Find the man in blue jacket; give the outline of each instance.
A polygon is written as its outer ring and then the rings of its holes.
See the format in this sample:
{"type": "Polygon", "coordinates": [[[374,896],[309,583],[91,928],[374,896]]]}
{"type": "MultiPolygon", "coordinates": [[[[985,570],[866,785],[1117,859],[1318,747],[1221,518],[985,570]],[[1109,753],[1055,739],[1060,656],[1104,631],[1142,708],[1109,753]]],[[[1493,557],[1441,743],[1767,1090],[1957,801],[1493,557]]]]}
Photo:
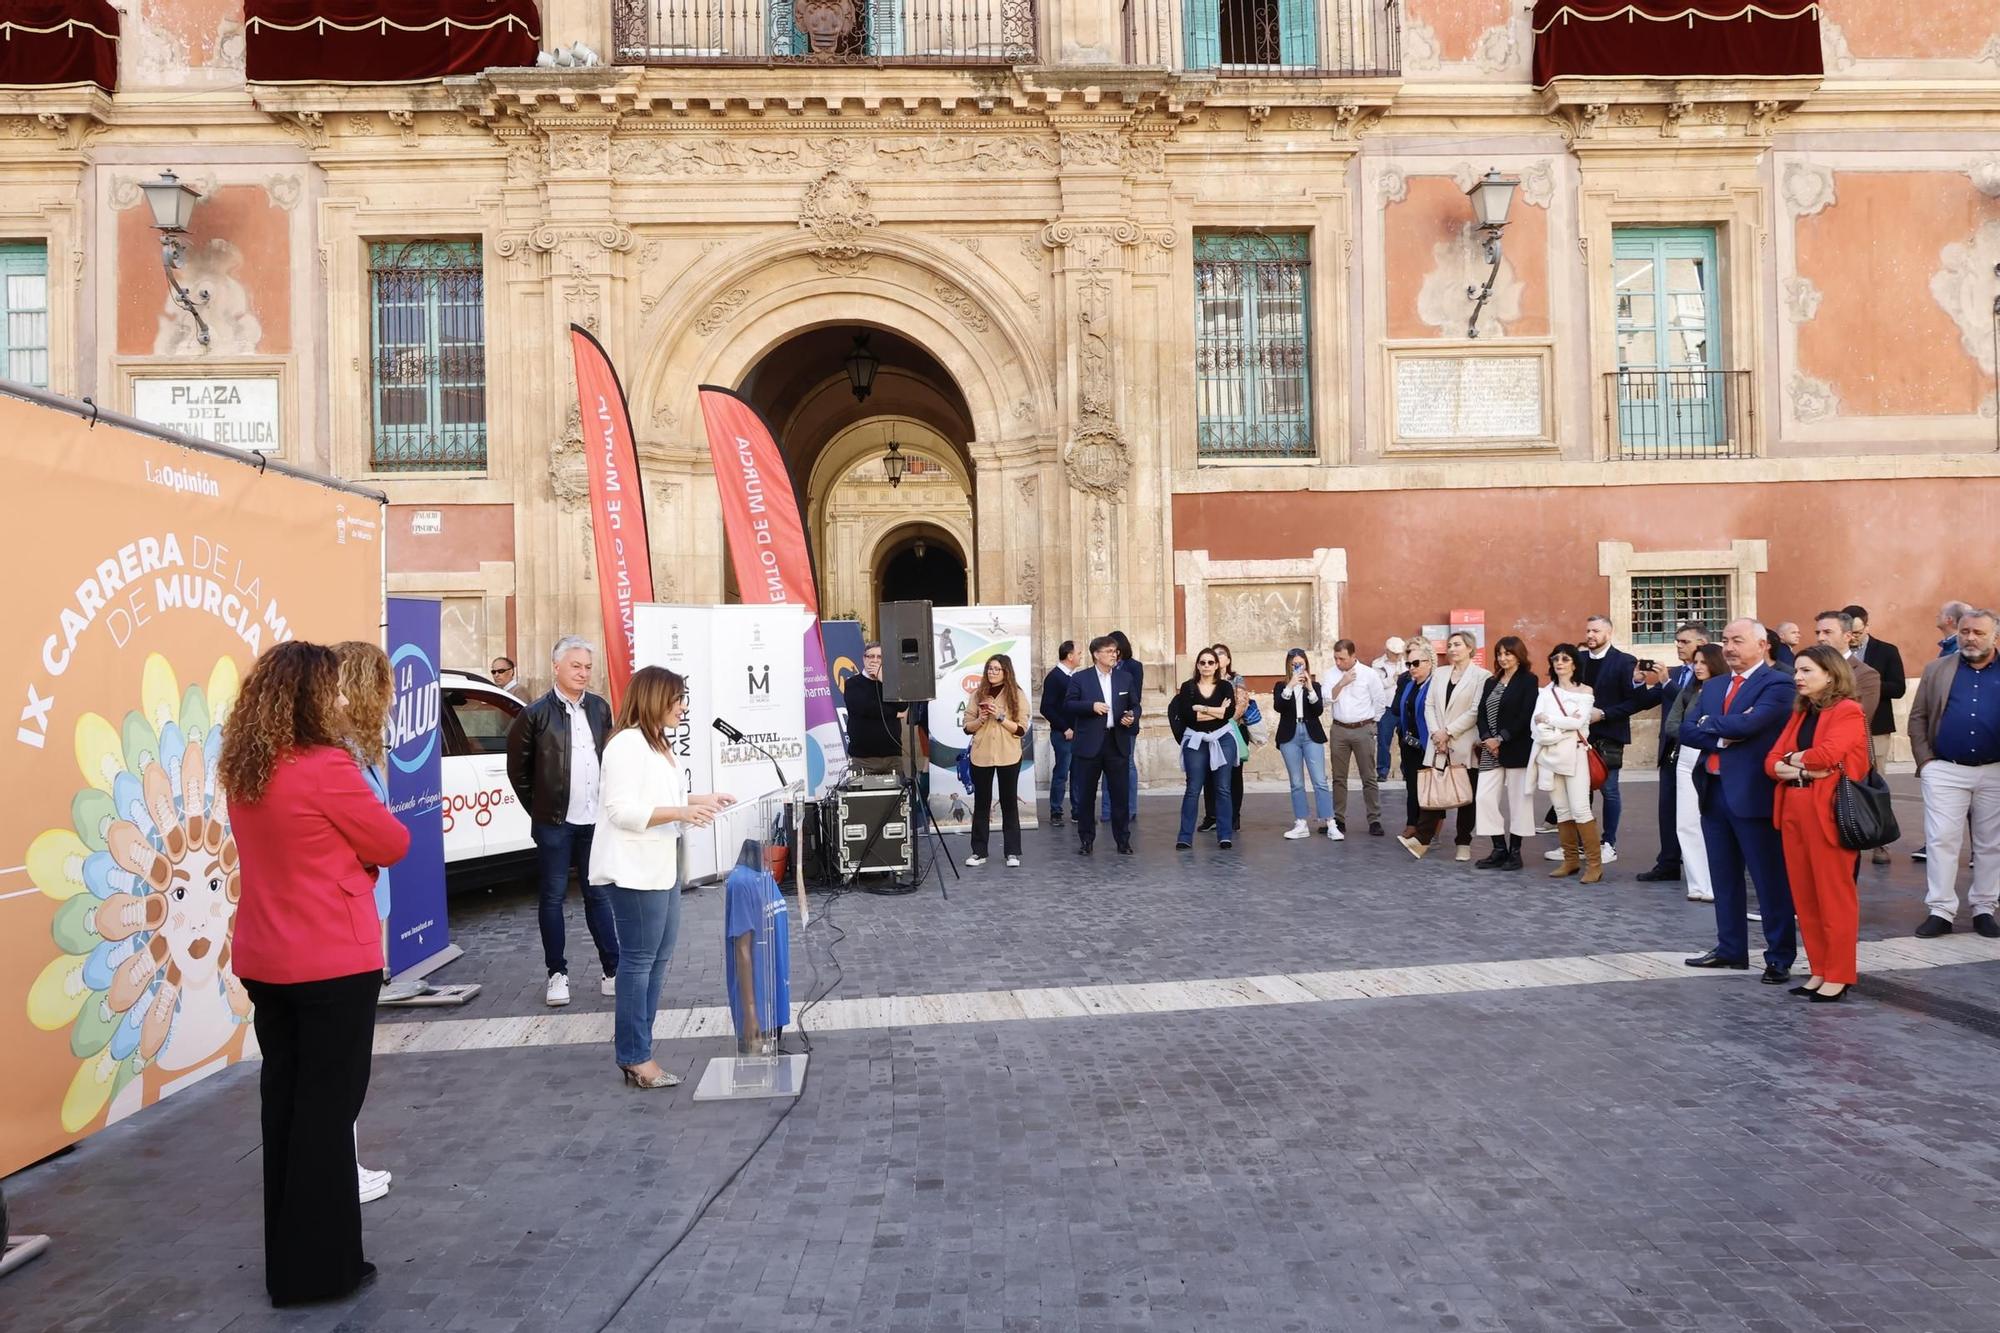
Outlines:
{"type": "Polygon", "coordinates": [[[1766,943],[1762,983],[1776,986],[1787,980],[1798,949],[1793,906],[1779,835],[1772,822],[1775,782],[1765,773],[1765,760],[1793,709],[1797,689],[1790,675],[1766,663],[1766,628],[1751,619],[1737,619],[1726,626],[1721,647],[1731,674],[1707,682],[1682,722],[1680,741],[1701,751],[1694,776],[1715,899],[1718,943],[1708,951],[1685,962],[1689,967],[1747,969],[1749,949],[1746,916],[1745,871],[1755,887],[1766,943]]]}
{"type": "Polygon", "coordinates": [[[1139,688],[1132,674],[1120,668],[1120,648],[1111,636],[1099,636],[1090,643],[1093,664],[1071,675],[1064,706],[1073,731],[1072,756],[1077,802],[1074,813],[1079,835],[1079,854],[1088,855],[1093,852],[1097,821],[1097,797],[1100,778],[1109,789],[1112,832],[1119,854],[1132,854],[1130,828],[1132,795],[1129,771],[1136,746],[1140,708],[1139,688]]]}
{"type": "Polygon", "coordinates": [[[1038,714],[1048,723],[1052,762],[1050,788],[1051,828],[1062,828],[1066,799],[1073,815],[1076,808],[1072,778],[1073,729],[1065,705],[1070,677],[1077,668],[1077,646],[1073,640],[1064,640],[1059,647],[1059,663],[1050,669],[1042,684],[1038,714]]]}

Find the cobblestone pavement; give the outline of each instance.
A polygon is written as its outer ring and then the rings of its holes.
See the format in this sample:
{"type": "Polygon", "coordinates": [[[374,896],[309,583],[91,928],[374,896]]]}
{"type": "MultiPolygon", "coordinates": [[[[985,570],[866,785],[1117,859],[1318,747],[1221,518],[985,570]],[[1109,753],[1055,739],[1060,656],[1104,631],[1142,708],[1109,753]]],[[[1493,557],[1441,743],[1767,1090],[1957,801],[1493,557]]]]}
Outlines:
{"type": "MultiPolygon", "coordinates": [[[[362,1132],[365,1160],[397,1172],[394,1192],[363,1210],[379,1281],[340,1306],[275,1315],[262,1300],[255,1066],[229,1071],[6,1182],[16,1228],[54,1234],[53,1251],[0,1284],[5,1329],[456,1330],[1561,1330],[1991,1330],[2000,1301],[2000,1155],[1992,1133],[2000,1081],[2000,963],[1983,962],[1866,976],[1852,1003],[1813,1007],[1738,973],[1684,984],[1609,984],[1151,1014],[821,1032],[799,1102],[716,1104],[622,1090],[603,1045],[379,1056],[362,1132]],[[664,1260],[705,1197],[728,1182],[707,1213],[664,1260]]],[[[1030,831],[1025,868],[988,867],[909,899],[846,896],[833,910],[843,997],[1133,982],[1706,947],[1710,909],[1631,878],[1651,861],[1653,788],[1634,785],[1620,863],[1597,889],[1407,857],[1391,838],[1285,843],[1285,798],[1252,795],[1249,832],[1233,852],[1173,853],[1170,803],[1147,803],[1137,858],[1076,858],[1069,833],[1030,831]]],[[[455,903],[454,932],[468,953],[441,976],[487,987],[460,1018],[544,1014],[533,907],[525,893],[455,903]]],[[[718,894],[690,899],[668,1006],[720,1000],[718,894]]],[[[1920,868],[1901,858],[1865,875],[1864,939],[1904,938],[1921,916],[1920,868]]],[[[834,974],[819,924],[795,951],[795,995],[834,974]]],[[[663,1061],[691,1077],[725,1040],[663,1042],[663,1061]]],[[[583,968],[573,1011],[607,1007],[583,968]]],[[[572,958],[584,936],[572,903],[572,958]]]]}

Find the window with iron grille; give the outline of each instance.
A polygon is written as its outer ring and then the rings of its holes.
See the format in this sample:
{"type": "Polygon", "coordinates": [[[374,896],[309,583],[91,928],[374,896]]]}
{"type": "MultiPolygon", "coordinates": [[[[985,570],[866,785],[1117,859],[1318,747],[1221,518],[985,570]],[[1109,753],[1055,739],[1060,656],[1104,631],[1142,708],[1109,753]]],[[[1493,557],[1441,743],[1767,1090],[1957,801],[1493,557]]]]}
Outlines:
{"type": "Polygon", "coordinates": [[[1195,236],[1197,448],[1200,459],[1309,459],[1315,456],[1310,407],[1310,278],[1309,237],[1303,233],[1213,232],[1195,236]]]}
{"type": "Polygon", "coordinates": [[[47,387],[49,381],[47,247],[41,242],[0,242],[0,376],[31,387],[47,387]]]}
{"type": "Polygon", "coordinates": [[[1727,574],[1678,574],[1653,576],[1634,576],[1631,581],[1632,609],[1632,637],[1635,642],[1664,642],[1672,639],[1681,624],[1700,624],[1714,637],[1731,618],[1730,609],[1731,580],[1727,574]]]}
{"type": "Polygon", "coordinates": [[[486,386],[482,269],[479,242],[428,240],[371,244],[372,386],[374,421],[372,464],[375,471],[484,471],[487,461],[486,386]]]}

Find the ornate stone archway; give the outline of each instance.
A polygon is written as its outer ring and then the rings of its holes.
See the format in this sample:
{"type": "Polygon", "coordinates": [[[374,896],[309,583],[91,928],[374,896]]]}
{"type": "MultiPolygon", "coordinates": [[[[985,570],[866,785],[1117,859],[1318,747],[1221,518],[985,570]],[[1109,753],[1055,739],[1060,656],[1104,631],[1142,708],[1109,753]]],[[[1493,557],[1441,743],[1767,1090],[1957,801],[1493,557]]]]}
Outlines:
{"type": "MultiPolygon", "coordinates": [[[[1053,590],[1070,589],[1068,509],[1061,490],[1055,395],[1046,354],[1016,311],[976,268],[917,239],[871,235],[868,262],[857,272],[828,272],[813,254],[811,238],[792,238],[755,245],[677,281],[658,302],[642,338],[644,355],[632,377],[632,406],[647,472],[668,479],[649,494],[657,582],[674,585],[684,600],[719,599],[724,583],[719,511],[695,396],[702,383],[736,386],[769,355],[802,333],[830,325],[885,328],[923,349],[952,377],[973,432],[962,444],[975,506],[976,550],[970,551],[975,601],[1044,603],[1053,590]]],[[[1039,619],[1051,624],[1063,611],[1053,609],[1039,619]]]]}

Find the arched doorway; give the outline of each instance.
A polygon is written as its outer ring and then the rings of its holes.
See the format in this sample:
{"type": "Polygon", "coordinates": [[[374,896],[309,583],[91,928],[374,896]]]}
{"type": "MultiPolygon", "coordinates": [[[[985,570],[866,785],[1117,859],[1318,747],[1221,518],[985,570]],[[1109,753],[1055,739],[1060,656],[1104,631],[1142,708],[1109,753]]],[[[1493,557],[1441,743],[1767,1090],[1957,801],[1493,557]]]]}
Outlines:
{"type": "Polygon", "coordinates": [[[924,523],[900,526],[883,538],[871,563],[875,586],[874,603],[922,600],[937,606],[963,606],[970,603],[967,562],[954,537],[936,525],[924,523]]]}
{"type": "MultiPolygon", "coordinates": [[[[879,601],[925,599],[941,605],[967,605],[976,584],[975,478],[969,449],[973,429],[970,412],[953,376],[925,348],[894,330],[859,324],[834,324],[804,330],[770,348],[746,373],[738,389],[764,416],[784,452],[816,558],[822,615],[853,616],[873,630],[879,601]],[[858,345],[874,360],[872,380],[861,395],[848,365],[858,345]],[[898,462],[893,479],[883,459],[893,453],[898,462]]],[[[732,564],[726,563],[725,595],[736,597],[732,564]]]]}

